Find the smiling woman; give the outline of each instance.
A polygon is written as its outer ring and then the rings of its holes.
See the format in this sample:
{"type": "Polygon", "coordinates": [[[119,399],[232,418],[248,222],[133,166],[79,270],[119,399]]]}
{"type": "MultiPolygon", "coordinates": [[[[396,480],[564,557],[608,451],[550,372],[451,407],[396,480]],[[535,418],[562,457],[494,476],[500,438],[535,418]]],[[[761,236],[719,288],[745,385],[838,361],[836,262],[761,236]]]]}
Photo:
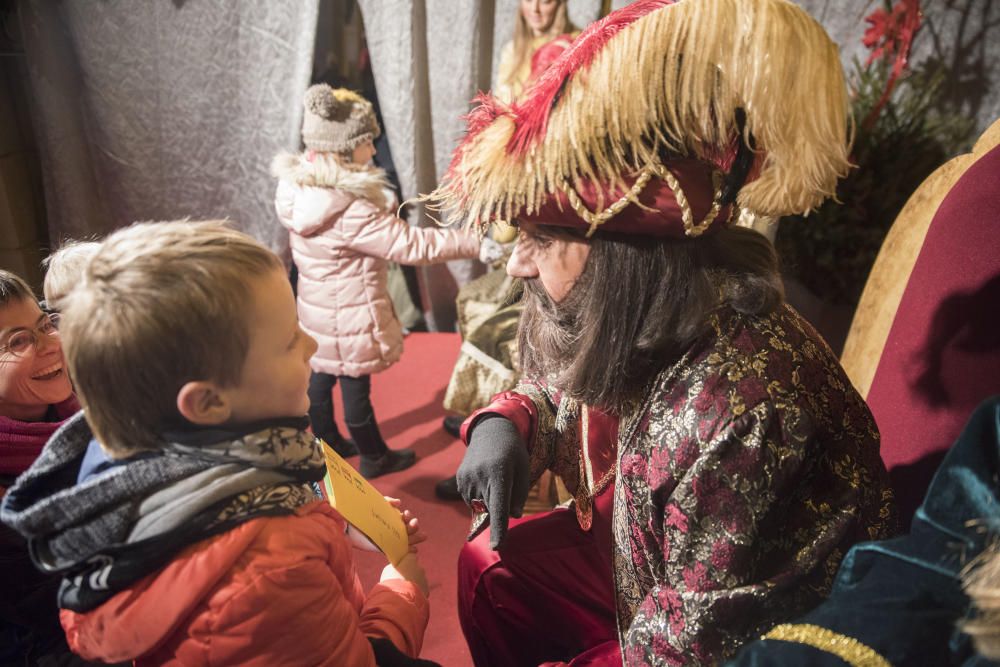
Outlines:
{"type": "Polygon", "coordinates": [[[0,475],[15,475],[27,468],[37,455],[47,438],[76,407],[69,378],[65,368],[57,326],[57,318],[43,313],[28,285],[17,275],[0,270],[0,442],[2,446],[0,458],[0,475]]]}
{"type": "MultiPolygon", "coordinates": [[[[57,328],[57,319],[42,312],[29,286],[17,275],[0,269],[0,498],[17,477],[34,462],[51,435],[78,407],[65,366],[57,328]]],[[[32,565],[25,542],[19,535],[5,526],[0,526],[0,584],[4,593],[4,601],[0,606],[0,630],[8,644],[4,649],[3,658],[23,657],[20,661],[26,664],[51,653],[69,653],[63,637],[54,602],[59,578],[43,575],[32,565]]]]}

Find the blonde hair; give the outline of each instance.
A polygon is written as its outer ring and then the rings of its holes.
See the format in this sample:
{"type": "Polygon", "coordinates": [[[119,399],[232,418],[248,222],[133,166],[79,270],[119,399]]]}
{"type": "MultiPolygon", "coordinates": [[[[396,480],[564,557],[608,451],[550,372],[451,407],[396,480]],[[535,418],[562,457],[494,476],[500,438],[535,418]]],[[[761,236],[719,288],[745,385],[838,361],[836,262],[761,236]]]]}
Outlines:
{"type": "Polygon", "coordinates": [[[43,286],[43,291],[47,309],[58,312],[62,310],[62,303],[79,281],[86,264],[97,251],[101,244],[95,241],[90,241],[68,240],[57,250],[43,260],[42,266],[46,271],[43,286]]]}
{"type": "Polygon", "coordinates": [[[972,637],[977,652],[989,659],[994,660],[1000,659],[1000,546],[994,541],[963,573],[963,588],[971,599],[973,607],[977,612],[975,618],[963,622],[961,629],[972,637]]]}
{"type": "Polygon", "coordinates": [[[62,317],[60,330],[65,355],[87,418],[100,443],[116,455],[162,446],[162,430],[183,423],[176,407],[177,393],[188,381],[209,380],[227,387],[239,382],[250,339],[248,320],[252,306],[252,280],[271,270],[284,268],[277,256],[254,239],[227,226],[224,221],[138,223],[109,235],[87,265],[62,317]]]}
{"type": "MultiPolygon", "coordinates": [[[[516,76],[526,61],[530,60],[532,53],[533,34],[521,10],[521,0],[518,1],[513,40],[513,65],[511,69],[512,76],[516,76]]],[[[546,34],[553,38],[576,30],[575,26],[570,22],[568,15],[568,0],[558,0],[560,5],[557,9],[553,22],[546,34]]],[[[504,85],[524,84],[524,82],[504,81],[504,85]]]]}

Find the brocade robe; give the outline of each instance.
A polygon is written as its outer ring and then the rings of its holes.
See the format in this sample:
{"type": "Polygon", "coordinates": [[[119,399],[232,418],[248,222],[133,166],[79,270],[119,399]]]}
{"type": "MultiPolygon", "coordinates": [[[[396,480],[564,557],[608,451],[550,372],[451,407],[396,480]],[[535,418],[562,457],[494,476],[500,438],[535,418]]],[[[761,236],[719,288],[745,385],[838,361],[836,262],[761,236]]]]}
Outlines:
{"type": "MultiPolygon", "coordinates": [[[[792,308],[783,305],[770,315],[751,317],[726,309],[712,317],[708,332],[658,374],[638,408],[619,422],[613,510],[614,576],[618,630],[624,662],[629,665],[712,663],[732,654],[743,643],[818,604],[829,590],[841,559],[854,542],[886,538],[897,528],[892,496],[879,454],[879,435],[870,413],[825,342],[792,308]]],[[[587,526],[587,462],[581,456],[580,407],[541,381],[523,379],[513,391],[497,395],[491,405],[474,414],[499,413],[514,421],[528,445],[533,480],[548,468],[560,476],[576,499],[582,529],[587,526]]]]}

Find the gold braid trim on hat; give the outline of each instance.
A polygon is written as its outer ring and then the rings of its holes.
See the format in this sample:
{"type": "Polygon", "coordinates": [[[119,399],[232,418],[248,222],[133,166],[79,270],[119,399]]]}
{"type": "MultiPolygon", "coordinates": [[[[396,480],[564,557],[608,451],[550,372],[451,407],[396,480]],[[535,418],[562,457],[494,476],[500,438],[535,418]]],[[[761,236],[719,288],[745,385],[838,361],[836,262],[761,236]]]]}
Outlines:
{"type": "Polygon", "coordinates": [[[590,211],[580,198],[575,188],[565,183],[559,188],[566,194],[569,204],[577,214],[590,225],[585,237],[590,238],[600,225],[604,224],[631,203],[641,206],[637,198],[647,184],[653,174],[654,168],[648,165],[640,173],[632,187],[621,197],[600,213],[590,211]]]}
{"type": "Polygon", "coordinates": [[[662,165],[658,164],[653,166],[658,176],[665,181],[671,189],[682,212],[682,220],[686,235],[692,237],[699,236],[708,229],[718,216],[721,207],[722,183],[722,175],[717,171],[713,171],[712,175],[714,192],[712,205],[702,222],[694,225],[692,211],[685,195],[679,183],[672,173],[662,165]]]}
{"type": "Polygon", "coordinates": [[[631,203],[645,209],[649,209],[638,200],[638,196],[646,186],[654,174],[666,182],[670,188],[681,211],[685,235],[691,237],[698,237],[707,230],[716,219],[721,208],[722,175],[714,169],[712,175],[714,196],[711,208],[700,223],[694,224],[693,213],[682,187],[673,174],[658,161],[643,168],[635,182],[625,194],[601,212],[593,212],[589,210],[573,187],[564,182],[559,188],[564,192],[571,207],[590,226],[585,237],[590,238],[599,227],[615,216],[631,203]]]}
{"type": "Polygon", "coordinates": [[[775,640],[808,645],[819,650],[836,656],[853,667],[892,667],[891,663],[874,650],[856,639],[816,625],[808,624],[783,624],[777,626],[762,637],[766,640],[775,640]]]}

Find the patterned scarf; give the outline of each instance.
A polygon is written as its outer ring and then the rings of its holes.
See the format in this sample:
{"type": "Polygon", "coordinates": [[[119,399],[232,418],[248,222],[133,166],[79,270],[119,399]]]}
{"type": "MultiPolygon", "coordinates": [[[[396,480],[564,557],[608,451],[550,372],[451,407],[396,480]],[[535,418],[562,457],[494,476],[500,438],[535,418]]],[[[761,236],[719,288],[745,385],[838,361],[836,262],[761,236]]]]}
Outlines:
{"type": "Polygon", "coordinates": [[[55,433],[36,461],[4,497],[0,519],[26,537],[34,563],[42,570],[64,574],[58,605],[77,612],[87,612],[143,577],[164,567],[182,548],[257,517],[289,514],[317,498],[309,484],[322,479],[325,469],[321,446],[306,430],[307,419],[286,419],[251,425],[237,431],[203,430],[166,434],[168,444],[156,456],[136,458],[77,484],[76,476],[93,433],[80,412],[55,433]]]}

